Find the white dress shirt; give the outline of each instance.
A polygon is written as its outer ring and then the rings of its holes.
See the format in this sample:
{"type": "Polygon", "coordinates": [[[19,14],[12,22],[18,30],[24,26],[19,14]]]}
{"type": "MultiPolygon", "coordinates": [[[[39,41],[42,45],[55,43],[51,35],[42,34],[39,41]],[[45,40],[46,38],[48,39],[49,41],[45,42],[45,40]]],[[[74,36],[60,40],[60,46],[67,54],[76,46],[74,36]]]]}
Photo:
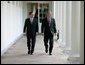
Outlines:
{"type": "Polygon", "coordinates": [[[33,18],[34,17],[30,18],[31,24],[33,22],[33,18]]]}

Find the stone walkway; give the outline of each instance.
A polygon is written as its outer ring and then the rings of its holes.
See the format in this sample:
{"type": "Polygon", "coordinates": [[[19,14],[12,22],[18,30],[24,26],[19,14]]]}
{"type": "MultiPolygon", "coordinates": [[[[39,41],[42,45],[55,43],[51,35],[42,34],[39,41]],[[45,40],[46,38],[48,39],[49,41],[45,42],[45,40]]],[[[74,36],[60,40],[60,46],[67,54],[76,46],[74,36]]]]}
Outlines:
{"type": "Polygon", "coordinates": [[[9,49],[4,55],[3,53],[3,56],[1,58],[1,64],[69,64],[68,60],[67,62],[67,57],[69,57],[61,52],[64,51],[60,48],[59,47],[59,42],[58,44],[55,40],[54,45],[52,55],[50,55],[47,53],[45,53],[44,43],[43,40],[43,36],[39,35],[38,35],[36,39],[35,50],[33,55],[28,55],[27,52],[27,42],[26,44],[27,40],[26,42],[26,36],[24,36],[19,40],[10,48],[9,49]]]}

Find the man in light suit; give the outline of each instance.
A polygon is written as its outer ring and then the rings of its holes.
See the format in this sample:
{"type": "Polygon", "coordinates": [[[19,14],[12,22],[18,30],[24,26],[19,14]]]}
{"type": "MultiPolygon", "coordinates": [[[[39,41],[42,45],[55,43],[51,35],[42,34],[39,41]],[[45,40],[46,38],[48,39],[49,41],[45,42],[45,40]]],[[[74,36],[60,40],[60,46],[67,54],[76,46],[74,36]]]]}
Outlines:
{"type": "Polygon", "coordinates": [[[55,33],[56,35],[56,28],[55,19],[51,17],[51,11],[48,11],[46,18],[42,21],[42,32],[44,35],[44,39],[45,51],[47,54],[48,50],[48,39],[49,41],[49,55],[52,55],[53,43],[53,37],[55,33]]]}
{"type": "Polygon", "coordinates": [[[27,39],[27,44],[28,50],[28,54],[32,54],[31,55],[33,54],[35,45],[36,39],[37,25],[37,20],[38,19],[34,18],[34,14],[31,12],[29,12],[29,16],[31,16],[25,20],[24,30],[23,31],[25,34],[25,30],[26,31],[27,39]],[[32,43],[30,43],[30,40],[32,40],[32,43]],[[27,29],[27,32],[26,30],[27,29]]]}

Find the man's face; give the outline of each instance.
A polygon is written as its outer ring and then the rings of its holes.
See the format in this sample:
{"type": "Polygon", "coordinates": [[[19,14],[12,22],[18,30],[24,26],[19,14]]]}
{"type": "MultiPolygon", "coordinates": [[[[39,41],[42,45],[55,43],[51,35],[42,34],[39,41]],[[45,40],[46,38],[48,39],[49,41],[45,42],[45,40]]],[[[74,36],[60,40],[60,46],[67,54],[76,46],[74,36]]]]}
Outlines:
{"type": "Polygon", "coordinates": [[[47,15],[48,18],[51,18],[51,14],[50,11],[47,15]]]}
{"type": "Polygon", "coordinates": [[[32,18],[34,16],[33,13],[29,16],[32,18]]]}

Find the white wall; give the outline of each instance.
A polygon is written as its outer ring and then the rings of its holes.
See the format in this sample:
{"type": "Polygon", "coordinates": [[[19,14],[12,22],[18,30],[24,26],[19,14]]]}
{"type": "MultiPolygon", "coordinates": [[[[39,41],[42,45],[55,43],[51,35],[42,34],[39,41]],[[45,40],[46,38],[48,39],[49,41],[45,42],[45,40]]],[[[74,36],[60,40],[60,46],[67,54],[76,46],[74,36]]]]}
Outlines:
{"type": "Polygon", "coordinates": [[[80,64],[84,64],[84,1],[81,1],[80,4],[80,64]]]}
{"type": "Polygon", "coordinates": [[[7,3],[7,1],[1,1],[1,54],[2,54],[12,45],[15,40],[17,40],[18,37],[22,34],[23,30],[23,16],[22,18],[23,14],[23,10],[22,6],[23,6],[21,1],[16,1],[18,2],[15,1],[10,1],[10,3],[7,3]],[[13,3],[14,2],[14,5],[13,3]]]}

